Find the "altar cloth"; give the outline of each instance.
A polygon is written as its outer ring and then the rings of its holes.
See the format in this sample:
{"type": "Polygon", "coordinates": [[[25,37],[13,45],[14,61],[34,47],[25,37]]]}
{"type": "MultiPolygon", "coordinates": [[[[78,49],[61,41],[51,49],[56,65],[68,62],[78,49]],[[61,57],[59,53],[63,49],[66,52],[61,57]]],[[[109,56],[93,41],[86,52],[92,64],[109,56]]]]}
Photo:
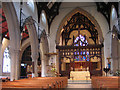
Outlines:
{"type": "Polygon", "coordinates": [[[73,80],[90,80],[90,72],[88,71],[71,71],[70,74],[70,79],[73,80]]]}

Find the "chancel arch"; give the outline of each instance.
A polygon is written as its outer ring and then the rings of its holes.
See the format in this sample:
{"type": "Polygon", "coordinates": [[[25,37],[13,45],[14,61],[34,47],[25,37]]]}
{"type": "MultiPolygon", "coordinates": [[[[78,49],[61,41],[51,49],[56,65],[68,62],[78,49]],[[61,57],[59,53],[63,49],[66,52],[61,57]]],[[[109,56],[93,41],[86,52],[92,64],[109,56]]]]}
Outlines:
{"type": "Polygon", "coordinates": [[[58,29],[57,35],[57,40],[58,40],[56,48],[58,49],[59,61],[59,72],[60,72],[62,76],[68,76],[70,79],[71,73],[78,71],[79,72],[85,71],[88,72],[90,72],[90,76],[95,75],[102,75],[102,57],[101,53],[103,45],[103,39],[102,32],[99,26],[92,16],[89,15],[91,14],[86,15],[87,12],[84,11],[78,8],[73,12],[70,17],[68,13],[69,18],[63,20],[64,22],[64,24],[60,25],[59,29],[61,29],[60,32],[58,29]],[[59,35],[58,32],[60,33],[59,35]],[[67,21],[64,21],[65,20],[67,21]]]}
{"type": "Polygon", "coordinates": [[[93,23],[95,25],[96,29],[98,32],[99,43],[103,43],[104,41],[103,34],[101,29],[99,25],[95,19],[91,14],[86,11],[82,9],[77,7],[77,8],[74,9],[64,17],[59,25],[56,36],[56,44],[59,45],[60,43],[60,36],[63,29],[64,24],[68,22],[66,21],[68,20],[77,12],[81,13],[90,19],[93,23]]]}

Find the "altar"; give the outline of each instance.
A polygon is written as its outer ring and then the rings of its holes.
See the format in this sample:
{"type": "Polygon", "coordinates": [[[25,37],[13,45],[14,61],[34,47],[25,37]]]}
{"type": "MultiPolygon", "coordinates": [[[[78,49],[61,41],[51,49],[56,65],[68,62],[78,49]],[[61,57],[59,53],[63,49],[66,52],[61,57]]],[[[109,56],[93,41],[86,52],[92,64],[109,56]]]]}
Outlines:
{"type": "Polygon", "coordinates": [[[70,80],[90,80],[90,72],[88,71],[71,71],[70,74],[70,80]]]}

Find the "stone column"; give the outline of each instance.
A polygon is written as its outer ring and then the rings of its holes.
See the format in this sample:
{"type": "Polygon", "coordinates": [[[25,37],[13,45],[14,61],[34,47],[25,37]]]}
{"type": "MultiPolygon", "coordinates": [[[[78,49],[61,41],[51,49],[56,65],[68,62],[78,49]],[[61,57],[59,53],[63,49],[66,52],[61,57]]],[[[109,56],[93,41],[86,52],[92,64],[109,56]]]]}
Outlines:
{"type": "Polygon", "coordinates": [[[0,76],[2,76],[2,66],[3,62],[2,57],[2,44],[1,37],[3,36],[0,36],[0,76]]]}
{"type": "Polygon", "coordinates": [[[35,54],[31,56],[32,58],[32,77],[38,77],[38,71],[37,73],[38,69],[37,71],[38,61],[38,54],[35,54]]]}
{"type": "Polygon", "coordinates": [[[110,57],[111,57],[111,33],[107,33],[104,39],[104,59],[105,67],[109,66],[108,65],[108,62],[107,58],[110,57]]]}
{"type": "Polygon", "coordinates": [[[10,75],[11,81],[16,80],[18,80],[20,76],[20,69],[19,65],[20,65],[19,55],[20,51],[18,50],[17,50],[10,48],[10,52],[11,60],[11,70],[10,75]]]}
{"type": "MultiPolygon", "coordinates": [[[[59,72],[59,54],[56,56],[56,67],[58,74],[59,72]]],[[[57,49],[57,53],[59,53],[59,49],[58,51],[57,49]]]]}
{"type": "Polygon", "coordinates": [[[120,71],[120,41],[119,39],[119,43],[118,50],[119,48],[118,55],[118,68],[120,71]]]}
{"type": "Polygon", "coordinates": [[[11,66],[10,79],[11,81],[15,80],[15,69],[16,71],[15,66],[16,65],[15,58],[14,51],[11,47],[10,50],[11,62],[10,61],[11,66]]]}
{"type": "Polygon", "coordinates": [[[45,56],[43,56],[43,59],[41,61],[41,75],[42,77],[46,77],[47,69],[47,59],[46,61],[45,56]]]}
{"type": "Polygon", "coordinates": [[[41,75],[42,77],[46,77],[47,75],[48,68],[47,67],[48,63],[49,59],[48,61],[48,56],[44,55],[47,53],[48,53],[48,49],[46,45],[47,44],[46,41],[45,37],[43,37],[42,36],[40,45],[41,51],[41,75]]]}
{"type": "Polygon", "coordinates": [[[20,50],[14,50],[15,64],[16,62],[15,67],[15,80],[18,80],[20,77],[20,59],[19,61],[20,50]]]}
{"type": "Polygon", "coordinates": [[[119,55],[118,52],[119,48],[118,47],[119,43],[118,40],[117,33],[114,29],[113,31],[114,31],[112,34],[112,63],[111,68],[114,74],[115,74],[115,73],[118,68],[118,63],[119,65],[118,60],[119,55]]]}

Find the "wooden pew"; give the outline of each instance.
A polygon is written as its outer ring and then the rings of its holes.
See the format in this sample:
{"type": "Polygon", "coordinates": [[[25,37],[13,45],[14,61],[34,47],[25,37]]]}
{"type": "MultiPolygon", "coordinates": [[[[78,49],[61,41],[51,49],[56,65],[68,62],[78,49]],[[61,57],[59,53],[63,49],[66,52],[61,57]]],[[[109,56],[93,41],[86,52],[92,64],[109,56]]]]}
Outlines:
{"type": "Polygon", "coordinates": [[[12,81],[6,82],[5,81],[2,85],[2,89],[5,90],[9,90],[10,88],[13,89],[21,89],[26,88],[27,89],[28,88],[33,89],[31,88],[35,89],[40,88],[44,89],[57,88],[65,88],[67,85],[67,80],[68,82],[67,77],[35,77],[37,78],[33,78],[25,79],[17,80],[10,82],[12,81]]]}
{"type": "MultiPolygon", "coordinates": [[[[52,81],[57,83],[61,83],[62,86],[62,81],[64,86],[63,87],[66,87],[67,84],[67,77],[66,77],[66,80],[65,77],[64,78],[63,77],[49,77],[49,79],[51,79],[50,81],[52,82],[52,81]],[[64,79],[65,79],[65,80],[64,79]]],[[[30,80],[44,80],[44,81],[47,80],[48,82],[47,77],[33,78],[33,79],[31,78],[31,79],[21,79],[21,80],[18,80],[18,81],[23,81],[24,80],[25,83],[25,80],[28,81],[29,80],[30,81],[30,80]]],[[[16,80],[17,81],[17,80],[16,80]]]]}
{"type": "Polygon", "coordinates": [[[7,76],[0,76],[0,80],[3,82],[6,82],[10,80],[11,79],[7,76]]]}
{"type": "Polygon", "coordinates": [[[101,76],[103,77],[97,76],[95,77],[94,75],[92,78],[92,87],[94,88],[98,88],[96,89],[100,88],[100,90],[108,89],[115,88],[113,89],[118,89],[120,82],[119,84],[120,80],[119,82],[120,78],[120,77],[115,76],[107,77],[101,76]]]}

